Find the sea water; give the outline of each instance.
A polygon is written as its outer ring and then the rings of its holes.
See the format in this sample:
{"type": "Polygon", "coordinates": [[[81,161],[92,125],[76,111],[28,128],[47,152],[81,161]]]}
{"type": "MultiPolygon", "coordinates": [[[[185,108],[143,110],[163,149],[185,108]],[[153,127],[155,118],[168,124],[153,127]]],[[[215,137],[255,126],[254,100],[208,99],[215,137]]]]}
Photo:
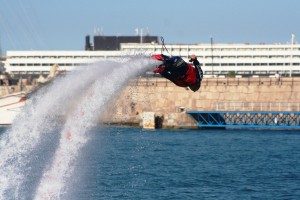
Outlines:
{"type": "MultiPolygon", "coordinates": [[[[240,130],[146,130],[136,127],[108,127],[95,127],[87,133],[90,138],[80,152],[75,162],[72,175],[65,184],[64,191],[59,198],[75,200],[96,199],[210,199],[300,199],[300,175],[299,171],[300,161],[300,131],[240,130]]],[[[37,159],[32,165],[32,173],[40,173],[40,166],[43,166],[43,159],[37,159]]],[[[36,188],[36,182],[27,180],[28,188],[36,188]]],[[[46,156],[51,154],[52,148],[48,148],[41,153],[46,156]]],[[[29,190],[23,194],[30,198],[32,190],[29,190]]],[[[4,132],[5,128],[1,128],[0,132],[4,132]]]]}

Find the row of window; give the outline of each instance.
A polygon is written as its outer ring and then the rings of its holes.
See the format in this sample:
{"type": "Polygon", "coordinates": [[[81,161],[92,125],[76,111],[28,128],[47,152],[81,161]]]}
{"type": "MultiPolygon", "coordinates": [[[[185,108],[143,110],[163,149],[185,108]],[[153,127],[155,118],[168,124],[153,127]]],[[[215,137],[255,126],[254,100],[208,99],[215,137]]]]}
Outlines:
{"type": "MultiPolygon", "coordinates": [[[[239,52],[244,51],[288,51],[290,52],[291,50],[296,51],[300,51],[300,48],[294,48],[290,47],[286,48],[219,48],[215,47],[201,48],[193,48],[189,47],[183,48],[184,47],[179,48],[169,47],[167,45],[167,49],[170,51],[182,51],[197,52],[201,52],[210,51],[208,52],[215,51],[215,52],[222,51],[235,51],[239,52]]],[[[159,47],[154,47],[152,48],[144,48],[141,50],[148,51],[159,51],[162,49],[159,47]]],[[[125,48],[122,48],[123,51],[131,51],[134,49],[123,47],[125,48]]]]}
{"type": "MultiPolygon", "coordinates": [[[[204,51],[239,51],[237,52],[242,51],[291,51],[291,47],[287,48],[216,48],[212,47],[214,48],[197,49],[189,49],[189,51],[197,50],[204,51]]],[[[300,49],[300,48],[293,48],[293,51],[299,51],[300,49]]],[[[184,50],[183,48],[182,50],[184,50]]]]}
{"type": "MultiPolygon", "coordinates": [[[[18,64],[16,63],[12,63],[14,64],[10,64],[10,66],[52,66],[56,64],[54,63],[42,63],[44,64],[36,63],[26,63],[28,64],[22,63],[18,64]]],[[[57,65],[62,66],[81,66],[85,64],[82,63],[74,63],[76,64],[70,63],[62,63],[57,65]]]]}
{"type": "Polygon", "coordinates": [[[17,59],[100,59],[109,58],[113,58],[116,56],[12,56],[12,58],[17,59]]]}
{"type": "MultiPolygon", "coordinates": [[[[261,59],[278,58],[300,58],[300,55],[260,55],[262,56],[254,55],[248,55],[240,56],[242,55],[234,56],[221,56],[215,55],[211,56],[201,56],[201,55],[197,57],[200,59],[238,59],[248,59],[257,58],[261,59]]],[[[70,57],[69,59],[74,59],[78,58],[83,59],[104,59],[104,57],[98,56],[100,57],[94,56],[92,57],[73,57],[75,58],[70,57]]],[[[68,59],[68,57],[51,57],[54,59],[68,59]]],[[[24,59],[26,57],[20,57],[16,56],[15,59],[19,59],[23,58],[24,59]]],[[[32,58],[38,59],[39,57],[27,57],[27,59],[32,58]]],[[[44,59],[49,58],[47,57],[42,57],[44,59]]],[[[111,57],[106,57],[109,58],[113,58],[111,57]]]]}
{"type": "Polygon", "coordinates": [[[266,55],[260,56],[254,55],[252,56],[249,55],[245,56],[198,56],[198,58],[207,59],[215,58],[218,59],[234,59],[238,58],[239,59],[256,58],[292,58],[290,57],[295,58],[300,58],[300,55],[292,55],[294,56],[288,55],[268,55],[270,56],[266,55]]]}
{"type": "MultiPolygon", "coordinates": [[[[108,56],[100,55],[98,56],[12,56],[12,58],[17,59],[96,59],[115,58],[119,56],[108,56]]],[[[220,51],[236,51],[238,52],[250,50],[252,51],[256,49],[223,49],[213,48],[214,53],[215,52],[220,51]]],[[[190,52],[207,51],[211,51],[211,49],[189,49],[190,52]]],[[[277,48],[279,49],[270,49],[268,50],[275,50],[286,51],[290,53],[287,48],[283,49],[277,48]]],[[[291,55],[275,55],[278,57],[288,57],[291,55]]],[[[170,51],[180,51],[183,49],[170,49],[170,51]]],[[[257,49],[257,51],[267,51],[268,49],[261,49],[257,49]]],[[[294,51],[298,51],[295,53],[298,53],[300,49],[296,48],[298,49],[294,49],[294,51]]],[[[296,57],[299,58],[300,56],[300,55],[295,55],[292,57],[296,57]]],[[[270,55],[269,57],[275,57],[270,55]]],[[[260,57],[260,56],[256,56],[256,57],[260,57]]],[[[262,56],[262,57],[266,57],[264,56],[262,56]]],[[[151,51],[154,49],[150,50],[151,51]]]]}
{"type": "MultiPolygon", "coordinates": [[[[291,65],[295,66],[299,66],[300,64],[300,63],[212,63],[203,63],[204,66],[291,66],[291,65]]],[[[14,63],[9,66],[17,66],[15,67],[24,66],[45,66],[47,67],[55,65],[55,63],[45,63],[41,64],[37,63],[33,64],[34,63],[30,63],[24,64],[26,63],[19,63],[21,64],[14,63]]],[[[59,66],[80,66],[84,65],[84,63],[60,63],[59,66]]]]}
{"type": "Polygon", "coordinates": [[[210,63],[206,63],[202,65],[207,66],[292,66],[290,65],[295,66],[300,66],[300,63],[212,63],[214,64],[210,63]]]}

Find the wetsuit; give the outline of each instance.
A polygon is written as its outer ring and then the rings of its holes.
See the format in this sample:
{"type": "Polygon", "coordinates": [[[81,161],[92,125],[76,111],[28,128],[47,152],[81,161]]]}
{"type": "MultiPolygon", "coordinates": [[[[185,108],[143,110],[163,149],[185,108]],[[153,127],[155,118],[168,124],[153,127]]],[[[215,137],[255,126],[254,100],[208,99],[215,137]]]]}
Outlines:
{"type": "Polygon", "coordinates": [[[194,67],[196,70],[196,84],[195,84],[191,86],[190,85],[191,90],[195,91],[194,92],[198,90],[201,86],[201,82],[203,78],[203,72],[200,64],[198,60],[197,59],[196,57],[195,59],[191,59],[190,62],[193,62],[194,67]]]}
{"type": "Polygon", "coordinates": [[[159,73],[164,77],[168,79],[178,86],[183,87],[188,87],[195,92],[196,91],[200,88],[203,75],[203,73],[201,69],[199,61],[196,59],[192,60],[195,67],[185,62],[181,57],[177,56],[169,57],[162,54],[163,55],[155,55],[154,57],[155,59],[163,61],[163,64],[155,69],[154,71],[155,73],[159,73]]]}

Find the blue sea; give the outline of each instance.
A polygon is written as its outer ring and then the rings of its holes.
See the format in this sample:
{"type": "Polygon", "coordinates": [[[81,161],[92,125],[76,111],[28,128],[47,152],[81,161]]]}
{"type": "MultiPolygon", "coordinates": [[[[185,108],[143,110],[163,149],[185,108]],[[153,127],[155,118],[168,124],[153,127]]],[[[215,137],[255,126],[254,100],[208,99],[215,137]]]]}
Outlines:
{"type": "MultiPolygon", "coordinates": [[[[92,199],[177,199],[226,199],[230,200],[235,199],[300,199],[300,131],[238,130],[146,130],[135,127],[98,127],[89,132],[89,139],[76,158],[74,171],[66,184],[66,190],[61,199],[81,200],[92,199]]],[[[1,133],[7,128],[0,128],[1,133]]]]}

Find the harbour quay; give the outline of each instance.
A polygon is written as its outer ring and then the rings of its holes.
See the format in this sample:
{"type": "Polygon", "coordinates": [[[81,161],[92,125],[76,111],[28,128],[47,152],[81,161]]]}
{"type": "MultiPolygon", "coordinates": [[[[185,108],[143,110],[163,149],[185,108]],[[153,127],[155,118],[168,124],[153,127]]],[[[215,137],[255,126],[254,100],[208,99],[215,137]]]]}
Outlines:
{"type": "MultiPolygon", "coordinates": [[[[200,89],[197,93],[185,88],[181,88],[176,86],[171,82],[163,78],[157,77],[148,78],[142,77],[131,80],[115,98],[107,104],[107,109],[99,120],[100,123],[123,125],[144,126],[148,128],[190,128],[194,129],[201,128],[248,128],[252,127],[269,128],[299,128],[300,120],[299,116],[300,106],[300,77],[294,77],[274,78],[270,77],[264,78],[204,78],[200,89]],[[145,125],[147,120],[151,122],[145,125]]],[[[38,84],[36,79],[29,82],[26,79],[18,81],[17,85],[4,85],[0,86],[0,90],[1,96],[7,95],[12,92],[31,92],[38,84]]]]}
{"type": "Polygon", "coordinates": [[[115,100],[107,113],[101,120],[107,123],[125,124],[143,126],[144,113],[153,113],[145,120],[152,121],[152,128],[191,128],[195,129],[202,128],[270,128],[299,129],[300,123],[299,113],[300,109],[300,78],[291,77],[276,79],[278,78],[211,78],[203,79],[201,88],[199,92],[193,92],[185,88],[176,87],[174,84],[161,78],[143,78],[132,80],[115,100]]]}

